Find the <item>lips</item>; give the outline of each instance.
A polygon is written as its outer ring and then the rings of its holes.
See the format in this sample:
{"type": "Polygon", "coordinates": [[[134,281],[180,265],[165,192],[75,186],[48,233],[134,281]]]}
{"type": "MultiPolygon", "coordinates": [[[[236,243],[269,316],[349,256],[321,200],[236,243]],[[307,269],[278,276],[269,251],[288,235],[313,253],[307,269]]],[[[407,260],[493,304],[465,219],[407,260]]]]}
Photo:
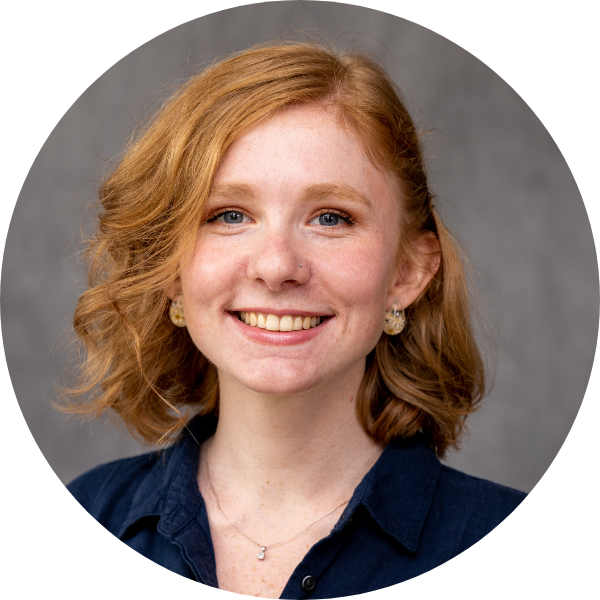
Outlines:
{"type": "Polygon", "coordinates": [[[271,331],[278,331],[287,332],[305,330],[311,329],[318,326],[329,317],[325,315],[321,316],[309,316],[288,314],[280,316],[269,313],[245,311],[241,311],[237,313],[239,320],[250,326],[271,331]]]}

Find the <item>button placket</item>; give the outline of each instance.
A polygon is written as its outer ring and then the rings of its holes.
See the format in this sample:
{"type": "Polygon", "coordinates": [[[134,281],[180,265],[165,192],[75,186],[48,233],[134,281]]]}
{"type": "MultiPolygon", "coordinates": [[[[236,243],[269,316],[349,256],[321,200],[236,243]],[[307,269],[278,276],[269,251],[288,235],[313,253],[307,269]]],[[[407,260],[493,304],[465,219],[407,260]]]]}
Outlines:
{"type": "Polygon", "coordinates": [[[281,598],[311,597],[312,594],[317,594],[317,583],[334,561],[336,556],[347,541],[350,529],[341,525],[341,523],[347,524],[346,516],[342,516],[329,535],[316,543],[309,551],[302,561],[296,568],[282,593],[281,598]]]}

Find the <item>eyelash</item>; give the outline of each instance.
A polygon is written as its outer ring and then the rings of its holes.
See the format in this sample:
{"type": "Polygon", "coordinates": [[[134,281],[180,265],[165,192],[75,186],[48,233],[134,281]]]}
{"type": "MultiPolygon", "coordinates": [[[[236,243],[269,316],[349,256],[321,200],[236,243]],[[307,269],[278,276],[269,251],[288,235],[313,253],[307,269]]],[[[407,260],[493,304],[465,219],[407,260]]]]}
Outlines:
{"type": "MultiPolygon", "coordinates": [[[[325,214],[333,214],[337,216],[347,224],[351,226],[356,223],[356,219],[344,212],[336,209],[324,209],[308,219],[311,221],[325,214]]],[[[211,223],[215,221],[220,217],[233,212],[240,213],[246,217],[251,218],[246,213],[238,208],[232,207],[231,208],[219,209],[218,212],[213,213],[203,222],[207,223],[211,223]]],[[[226,226],[231,224],[222,223],[226,226]]],[[[322,227],[326,228],[328,227],[324,226],[322,227]]]]}
{"type": "Polygon", "coordinates": [[[336,209],[324,209],[317,214],[313,216],[310,220],[317,218],[325,214],[333,214],[337,216],[341,219],[347,224],[351,226],[356,223],[356,219],[344,212],[336,209]]]}
{"type": "MultiPolygon", "coordinates": [[[[211,223],[220,217],[226,214],[234,212],[242,214],[246,217],[251,218],[246,213],[238,208],[232,207],[230,208],[220,209],[216,212],[212,213],[204,222],[207,223],[211,223]]],[[[230,224],[222,223],[225,225],[229,225],[230,224]]]]}

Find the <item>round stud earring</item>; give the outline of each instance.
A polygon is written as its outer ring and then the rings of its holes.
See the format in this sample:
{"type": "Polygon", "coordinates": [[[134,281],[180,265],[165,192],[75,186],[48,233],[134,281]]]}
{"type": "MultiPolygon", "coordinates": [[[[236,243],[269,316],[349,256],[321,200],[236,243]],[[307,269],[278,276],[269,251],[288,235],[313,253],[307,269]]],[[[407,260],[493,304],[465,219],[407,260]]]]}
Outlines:
{"type": "Polygon", "coordinates": [[[385,314],[384,328],[383,329],[387,335],[398,335],[404,329],[406,322],[406,315],[398,300],[395,300],[385,314]]]}
{"type": "Polygon", "coordinates": [[[171,303],[169,313],[170,318],[174,325],[178,327],[186,327],[186,322],[184,312],[183,301],[183,297],[180,293],[171,303]]]}

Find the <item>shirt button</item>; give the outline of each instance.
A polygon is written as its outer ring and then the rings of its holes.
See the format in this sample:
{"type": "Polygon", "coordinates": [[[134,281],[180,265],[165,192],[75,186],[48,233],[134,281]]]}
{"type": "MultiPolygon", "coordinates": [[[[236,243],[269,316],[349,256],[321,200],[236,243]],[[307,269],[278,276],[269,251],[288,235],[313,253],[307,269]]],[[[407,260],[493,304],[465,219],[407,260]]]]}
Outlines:
{"type": "Polygon", "coordinates": [[[310,593],[310,592],[315,591],[314,590],[316,586],[316,580],[313,576],[309,575],[303,578],[301,585],[303,591],[310,593]]]}

